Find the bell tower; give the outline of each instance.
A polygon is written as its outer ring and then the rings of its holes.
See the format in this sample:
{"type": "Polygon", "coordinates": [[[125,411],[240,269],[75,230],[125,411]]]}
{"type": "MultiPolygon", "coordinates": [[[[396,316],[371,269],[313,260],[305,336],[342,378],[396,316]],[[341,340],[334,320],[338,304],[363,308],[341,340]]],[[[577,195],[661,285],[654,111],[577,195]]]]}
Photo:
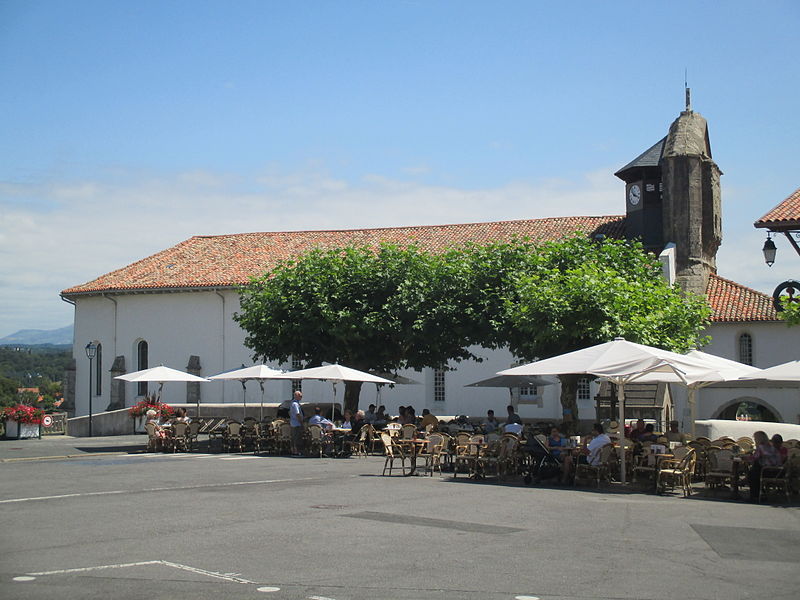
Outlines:
{"type": "Polygon", "coordinates": [[[626,235],[630,238],[639,238],[647,249],[657,254],[670,242],[675,243],[676,259],[676,281],[683,290],[705,295],[709,274],[716,271],[716,253],[721,243],[721,202],[720,179],[722,173],[712,158],[707,123],[701,115],[691,110],[687,88],[687,106],[670,127],[668,135],[616,173],[626,184],[626,235]]]}

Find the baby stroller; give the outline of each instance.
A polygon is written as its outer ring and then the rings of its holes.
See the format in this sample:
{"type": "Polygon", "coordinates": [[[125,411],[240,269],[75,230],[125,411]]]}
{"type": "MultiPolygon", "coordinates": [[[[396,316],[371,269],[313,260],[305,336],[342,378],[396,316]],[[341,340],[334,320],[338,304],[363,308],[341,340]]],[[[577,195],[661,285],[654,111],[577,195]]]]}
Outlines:
{"type": "Polygon", "coordinates": [[[560,462],[540,440],[537,436],[529,435],[526,440],[526,444],[520,446],[520,451],[527,456],[525,462],[525,466],[522,473],[525,484],[528,485],[532,482],[537,485],[541,480],[559,478],[561,475],[562,467],[560,462]]]}

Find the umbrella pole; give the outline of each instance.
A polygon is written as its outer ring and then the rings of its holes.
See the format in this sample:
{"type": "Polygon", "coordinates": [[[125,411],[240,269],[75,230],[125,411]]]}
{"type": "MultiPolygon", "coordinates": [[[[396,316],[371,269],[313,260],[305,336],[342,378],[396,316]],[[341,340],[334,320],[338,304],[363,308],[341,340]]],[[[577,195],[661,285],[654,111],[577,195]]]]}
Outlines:
{"type": "Polygon", "coordinates": [[[696,434],[696,417],[697,419],[696,411],[696,389],[690,386],[688,394],[688,400],[690,407],[691,429],[691,433],[693,440],[696,434]]]}
{"type": "Polygon", "coordinates": [[[246,380],[242,380],[241,383],[242,383],[243,391],[243,421],[246,417],[246,380]]]}
{"type": "Polygon", "coordinates": [[[332,382],[333,390],[332,414],[331,421],[335,421],[335,416],[336,394],[336,381],[332,382]]]}
{"type": "Polygon", "coordinates": [[[263,380],[260,380],[259,383],[261,391],[260,413],[260,421],[263,421],[263,413],[264,391],[264,385],[263,380]]]}
{"type": "Polygon", "coordinates": [[[626,463],[625,458],[624,435],[624,384],[618,382],[617,387],[618,409],[619,433],[619,446],[621,454],[620,459],[620,476],[622,485],[626,483],[626,463]]]}

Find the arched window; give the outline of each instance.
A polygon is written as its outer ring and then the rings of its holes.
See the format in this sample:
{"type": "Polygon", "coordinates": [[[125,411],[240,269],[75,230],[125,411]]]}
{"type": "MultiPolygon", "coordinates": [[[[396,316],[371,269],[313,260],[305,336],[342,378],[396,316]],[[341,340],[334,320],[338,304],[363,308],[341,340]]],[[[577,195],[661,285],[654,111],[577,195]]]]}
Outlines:
{"type": "Polygon", "coordinates": [[[748,365],[753,365],[753,343],[752,336],[747,333],[742,333],[738,339],[738,346],[739,362],[748,365]]]}
{"type": "MultiPolygon", "coordinates": [[[[137,346],[137,370],[143,370],[148,368],[148,343],[142,339],[137,346]]],[[[140,396],[145,396],[148,392],[148,386],[147,382],[140,382],[138,385],[137,394],[140,396]]]]}
{"type": "Polygon", "coordinates": [[[100,343],[96,343],[96,353],[95,390],[95,396],[102,396],[102,346],[100,343]]]}

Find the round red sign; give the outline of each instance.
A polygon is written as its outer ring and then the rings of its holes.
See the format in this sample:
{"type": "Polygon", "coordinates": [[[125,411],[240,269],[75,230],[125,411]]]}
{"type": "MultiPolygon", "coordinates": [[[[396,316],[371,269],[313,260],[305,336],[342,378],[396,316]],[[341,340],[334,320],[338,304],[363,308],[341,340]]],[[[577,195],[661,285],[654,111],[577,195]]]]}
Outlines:
{"type": "Polygon", "coordinates": [[[42,422],[43,426],[48,427],[49,427],[53,424],[53,420],[52,416],[48,415],[45,415],[42,420],[42,422]]]}

